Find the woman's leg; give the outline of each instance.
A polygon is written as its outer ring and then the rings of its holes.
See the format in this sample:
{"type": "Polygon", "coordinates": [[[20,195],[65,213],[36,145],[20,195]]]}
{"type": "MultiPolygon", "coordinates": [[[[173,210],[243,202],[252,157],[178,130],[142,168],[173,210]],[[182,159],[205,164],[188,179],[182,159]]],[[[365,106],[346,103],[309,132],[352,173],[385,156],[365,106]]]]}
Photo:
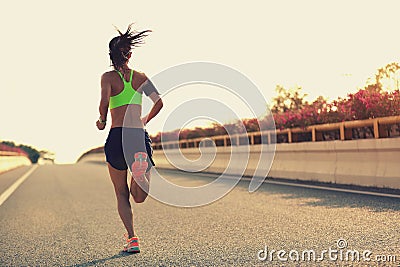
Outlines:
{"type": "Polygon", "coordinates": [[[144,180],[140,187],[132,176],[131,181],[131,186],[130,191],[134,200],[136,203],[140,203],[144,202],[148,195],[149,189],[150,175],[151,177],[150,169],[149,171],[145,173],[145,182],[144,180]]]}
{"type": "Polygon", "coordinates": [[[130,238],[134,236],[133,221],[133,216],[131,206],[129,200],[130,195],[127,183],[127,170],[120,170],[113,168],[108,162],[108,168],[111,179],[114,186],[115,192],[117,198],[118,210],[120,217],[127,231],[130,238]]]}

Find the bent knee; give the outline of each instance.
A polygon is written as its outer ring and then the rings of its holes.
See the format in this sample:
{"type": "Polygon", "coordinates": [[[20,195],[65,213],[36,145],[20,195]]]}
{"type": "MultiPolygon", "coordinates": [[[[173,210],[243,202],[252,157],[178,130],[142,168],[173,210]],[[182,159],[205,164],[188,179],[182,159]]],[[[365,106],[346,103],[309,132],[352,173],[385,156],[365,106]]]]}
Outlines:
{"type": "Polygon", "coordinates": [[[137,203],[142,203],[146,200],[147,196],[147,195],[143,196],[133,196],[133,198],[136,204],[137,203]]]}

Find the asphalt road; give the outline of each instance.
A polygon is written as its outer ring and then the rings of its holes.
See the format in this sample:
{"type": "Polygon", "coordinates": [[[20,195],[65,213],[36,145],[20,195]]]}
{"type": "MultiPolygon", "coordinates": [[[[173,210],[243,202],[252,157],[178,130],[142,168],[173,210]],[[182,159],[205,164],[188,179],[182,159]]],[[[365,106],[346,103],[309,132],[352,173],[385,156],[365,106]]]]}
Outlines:
{"type": "MultiPolygon", "coordinates": [[[[141,253],[133,255],[121,252],[124,229],[117,213],[114,193],[105,164],[80,163],[75,165],[40,165],[27,179],[0,207],[0,266],[287,266],[391,266],[398,266],[400,262],[400,200],[396,199],[269,184],[264,184],[256,193],[247,193],[248,181],[242,181],[225,197],[209,205],[195,208],[176,208],[149,198],[142,204],[133,204],[136,231],[141,239],[141,253]],[[269,250],[285,250],[287,254],[291,251],[315,250],[319,259],[322,250],[337,249],[336,241],[341,238],[347,242],[347,248],[361,252],[371,250],[370,260],[379,255],[396,256],[395,262],[379,263],[375,262],[331,261],[326,254],[323,261],[279,261],[275,253],[272,260],[259,260],[256,254],[267,246],[269,250]]],[[[171,180],[181,184],[208,183],[214,177],[205,175],[192,175],[171,171],[160,171],[171,180]]],[[[0,175],[0,194],[21,176],[32,167],[24,167],[0,175]]]]}

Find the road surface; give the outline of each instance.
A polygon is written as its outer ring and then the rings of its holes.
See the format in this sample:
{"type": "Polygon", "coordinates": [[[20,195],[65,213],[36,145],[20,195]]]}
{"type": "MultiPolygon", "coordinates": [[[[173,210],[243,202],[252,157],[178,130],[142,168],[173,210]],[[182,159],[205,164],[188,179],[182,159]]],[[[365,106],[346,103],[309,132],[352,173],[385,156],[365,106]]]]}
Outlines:
{"type": "MultiPolygon", "coordinates": [[[[360,252],[371,250],[370,260],[392,260],[378,266],[398,266],[400,262],[400,200],[396,199],[271,184],[265,184],[255,193],[248,193],[248,181],[242,181],[226,196],[214,203],[199,208],[176,208],[149,198],[142,204],[133,204],[136,231],[141,239],[141,253],[133,255],[122,253],[124,228],[118,216],[113,189],[105,164],[79,163],[72,165],[41,165],[20,185],[0,207],[0,266],[283,266],[331,266],[337,264],[341,266],[366,266],[365,262],[330,260],[327,255],[320,262],[301,260],[301,254],[306,250],[314,250],[320,259],[322,250],[337,249],[337,240],[343,239],[341,245],[347,243],[346,249],[356,250],[360,252]],[[264,260],[266,245],[268,252],[282,250],[286,251],[287,262],[280,261],[275,254],[264,260]],[[300,253],[300,261],[296,262],[287,256],[292,249],[300,253]]],[[[213,175],[196,175],[173,171],[160,171],[165,177],[180,184],[209,183],[213,175]]],[[[32,167],[27,166],[0,175],[0,195],[32,167]]],[[[372,266],[377,266],[378,262],[368,262],[372,266]]]]}

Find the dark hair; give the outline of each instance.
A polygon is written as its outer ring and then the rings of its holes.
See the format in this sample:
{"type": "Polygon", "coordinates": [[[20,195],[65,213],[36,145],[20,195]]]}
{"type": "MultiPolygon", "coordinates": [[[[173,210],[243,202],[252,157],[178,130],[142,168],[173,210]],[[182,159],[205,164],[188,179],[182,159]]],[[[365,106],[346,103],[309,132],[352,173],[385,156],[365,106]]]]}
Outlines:
{"type": "Polygon", "coordinates": [[[112,39],[109,43],[109,53],[111,62],[115,69],[121,68],[128,60],[128,55],[132,48],[140,46],[140,44],[143,44],[143,38],[146,37],[151,30],[147,30],[139,32],[131,29],[132,24],[130,24],[127,30],[124,34],[116,28],[120,35],[112,39]]]}

